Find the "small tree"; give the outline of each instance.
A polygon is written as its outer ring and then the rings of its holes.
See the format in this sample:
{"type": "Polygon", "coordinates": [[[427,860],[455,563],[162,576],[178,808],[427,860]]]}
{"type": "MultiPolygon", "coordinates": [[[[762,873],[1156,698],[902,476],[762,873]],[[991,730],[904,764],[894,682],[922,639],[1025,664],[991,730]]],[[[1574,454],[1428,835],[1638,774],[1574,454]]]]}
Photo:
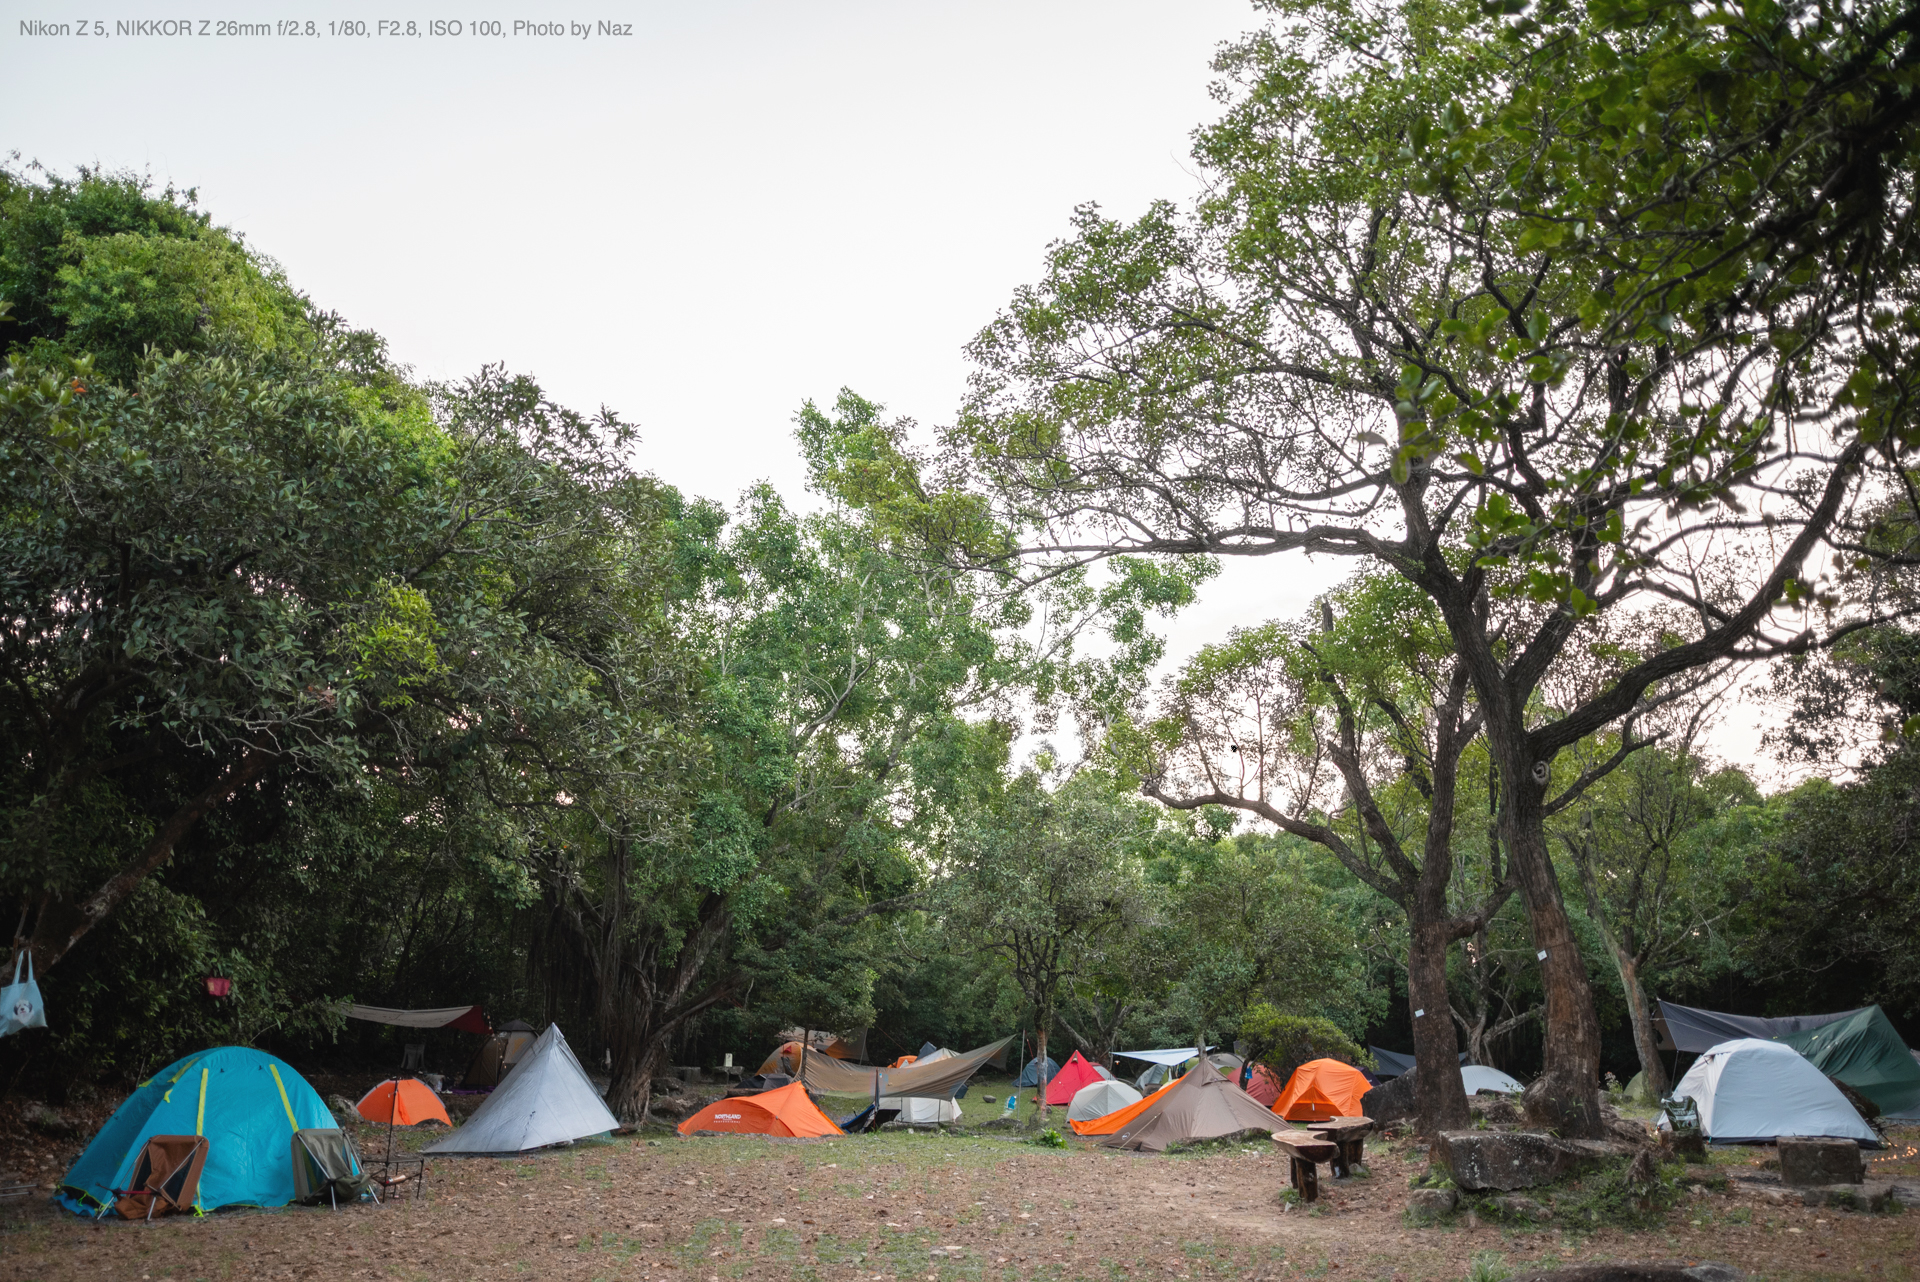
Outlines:
{"type": "Polygon", "coordinates": [[[1261,1003],[1247,1010],[1241,1022],[1241,1036],[1245,1043],[1247,1060],[1266,1064],[1284,1084],[1301,1065],[1316,1059],[1331,1058],[1361,1068],[1376,1067],[1372,1055],[1349,1038],[1332,1022],[1323,1018],[1284,1015],[1269,1005],[1261,1003]]]}
{"type": "MultiPolygon", "coordinates": [[[[1156,818],[1150,808],[1118,791],[1108,776],[1085,770],[1050,793],[1036,775],[1023,775],[994,803],[969,816],[947,843],[951,861],[944,889],[945,918],[955,934],[1002,956],[1036,1016],[1036,1057],[1045,1065],[1049,1033],[1069,984],[1094,973],[1149,909],[1138,861],[1138,846],[1152,834],[1156,818]]],[[[1043,1072],[1040,1117],[1048,1116],[1043,1072]]]]}

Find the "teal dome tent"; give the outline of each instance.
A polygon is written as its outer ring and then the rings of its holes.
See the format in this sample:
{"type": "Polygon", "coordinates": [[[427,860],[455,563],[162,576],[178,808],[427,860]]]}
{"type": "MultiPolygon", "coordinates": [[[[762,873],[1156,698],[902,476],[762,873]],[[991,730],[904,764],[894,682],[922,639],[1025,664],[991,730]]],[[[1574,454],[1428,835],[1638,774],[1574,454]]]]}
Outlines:
{"type": "Polygon", "coordinates": [[[113,1204],[115,1189],[125,1190],[147,1138],[157,1135],[206,1135],[210,1144],[195,1209],[204,1212],[231,1205],[280,1206],[293,1200],[295,1192],[290,1140],[295,1129],[332,1128],[338,1125],[316,1092],[296,1070],[273,1055],[246,1047],[220,1047],[182,1058],[148,1079],[116,1110],[59,1185],[55,1200],[72,1211],[90,1216],[113,1204]]]}

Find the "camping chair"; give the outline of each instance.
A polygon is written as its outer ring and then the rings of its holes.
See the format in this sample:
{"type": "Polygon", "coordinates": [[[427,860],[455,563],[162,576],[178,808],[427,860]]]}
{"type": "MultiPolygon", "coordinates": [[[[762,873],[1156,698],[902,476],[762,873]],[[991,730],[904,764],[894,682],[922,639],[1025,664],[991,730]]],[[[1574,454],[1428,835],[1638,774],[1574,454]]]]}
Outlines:
{"type": "Polygon", "coordinates": [[[111,1191],[118,1196],[112,1205],[124,1219],[152,1218],[157,1209],[165,1213],[182,1213],[192,1210],[209,1150],[209,1140],[203,1136],[156,1135],[149,1137],[134,1170],[130,1189],[111,1191]]]}
{"type": "Polygon", "coordinates": [[[296,1201],[304,1205],[316,1205],[324,1199],[337,1209],[339,1196],[344,1195],[351,1202],[373,1191],[373,1180],[363,1171],[345,1131],[337,1128],[311,1128],[294,1132],[291,1142],[296,1201]]]}
{"type": "Polygon", "coordinates": [[[421,1071],[424,1067],[426,1043],[405,1043],[403,1051],[402,1071],[421,1071]]]}

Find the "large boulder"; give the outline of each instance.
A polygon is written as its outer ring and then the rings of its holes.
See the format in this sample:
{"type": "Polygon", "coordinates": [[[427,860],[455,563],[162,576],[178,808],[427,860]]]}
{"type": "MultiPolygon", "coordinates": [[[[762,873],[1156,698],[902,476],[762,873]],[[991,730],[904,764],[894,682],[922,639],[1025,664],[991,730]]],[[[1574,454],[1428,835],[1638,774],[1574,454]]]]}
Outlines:
{"type": "Polygon", "coordinates": [[[1858,1145],[1853,1140],[1815,1137],[1798,1138],[1782,1136],[1777,1142],[1782,1182],[1794,1186],[1820,1186],[1846,1183],[1857,1184],[1864,1180],[1864,1168],[1858,1145]]]}
{"type": "Polygon", "coordinates": [[[1378,1123],[1382,1123],[1415,1117],[1417,1113],[1414,1097],[1415,1069],[1377,1085],[1362,1096],[1361,1107],[1363,1115],[1378,1123]]]}
{"type": "Polygon", "coordinates": [[[1445,1171],[1460,1189],[1510,1191],[1551,1183],[1584,1168],[1625,1155],[1624,1146],[1597,1141],[1566,1140],[1544,1131],[1474,1131],[1443,1131],[1432,1142],[1429,1153],[1430,1164],[1445,1171]]]}

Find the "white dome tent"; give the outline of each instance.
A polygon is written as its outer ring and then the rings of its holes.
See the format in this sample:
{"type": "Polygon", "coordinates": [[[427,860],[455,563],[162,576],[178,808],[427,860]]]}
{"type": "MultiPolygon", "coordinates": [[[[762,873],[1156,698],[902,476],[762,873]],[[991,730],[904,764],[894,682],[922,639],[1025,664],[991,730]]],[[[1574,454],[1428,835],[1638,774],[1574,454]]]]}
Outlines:
{"type": "Polygon", "coordinates": [[[1091,1121],[1139,1102],[1144,1097],[1136,1090],[1125,1082],[1102,1080],[1083,1087],[1074,1094],[1068,1106],[1067,1116],[1069,1121],[1091,1121]]]}
{"type": "Polygon", "coordinates": [[[1747,1038],[1720,1043],[1703,1054],[1674,1087],[1673,1097],[1691,1099],[1698,1109],[1703,1135],[1716,1144],[1771,1141],[1783,1136],[1849,1138],[1877,1147],[1878,1137],[1832,1083],[1793,1048],[1778,1042],[1747,1038]]]}
{"type": "Polygon", "coordinates": [[[1470,1096],[1485,1092],[1508,1094],[1522,1094],[1525,1087],[1516,1079],[1498,1069],[1489,1066],[1468,1064],[1461,1066],[1460,1070],[1465,1091],[1470,1096]]]}

